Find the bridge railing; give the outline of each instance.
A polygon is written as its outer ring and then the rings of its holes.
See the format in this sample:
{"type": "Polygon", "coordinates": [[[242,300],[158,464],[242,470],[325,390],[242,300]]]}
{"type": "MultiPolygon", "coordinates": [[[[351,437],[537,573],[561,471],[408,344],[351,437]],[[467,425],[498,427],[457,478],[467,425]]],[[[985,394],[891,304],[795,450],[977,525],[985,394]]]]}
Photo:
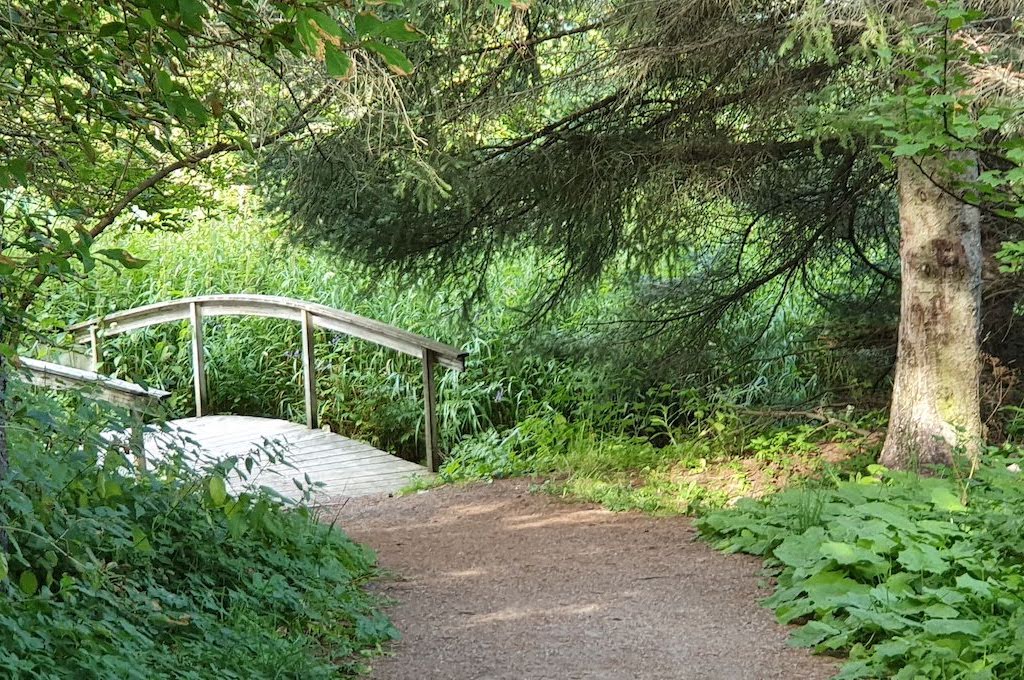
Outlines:
{"type": "Polygon", "coordinates": [[[318,428],[313,329],[320,328],[362,339],[419,358],[423,366],[424,431],[428,469],[435,471],[440,461],[438,438],[434,368],[438,364],[457,371],[464,370],[467,353],[459,349],[385,323],[322,305],[278,296],[238,294],[193,297],[157,303],[114,313],[74,325],[68,329],[76,341],[90,346],[93,367],[97,369],[103,360],[102,339],[167,322],[190,320],[192,333],[192,372],[197,416],[205,415],[207,403],[207,385],[205,373],[202,319],[219,316],[258,316],[300,322],[306,423],[310,429],[318,428]]]}
{"type": "Polygon", "coordinates": [[[143,434],[144,430],[143,415],[156,409],[171,394],[167,391],[147,387],[94,372],[50,362],[18,356],[17,365],[26,376],[28,384],[49,389],[85,389],[90,395],[103,401],[127,408],[131,416],[131,424],[129,446],[141,466],[145,469],[146,461],[143,434]]]}

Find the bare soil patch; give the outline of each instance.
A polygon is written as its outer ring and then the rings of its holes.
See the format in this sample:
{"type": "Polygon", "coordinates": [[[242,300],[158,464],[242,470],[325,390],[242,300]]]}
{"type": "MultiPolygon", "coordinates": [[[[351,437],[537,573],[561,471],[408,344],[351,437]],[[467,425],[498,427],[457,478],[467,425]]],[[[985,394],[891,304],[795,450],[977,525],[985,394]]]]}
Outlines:
{"type": "Polygon", "coordinates": [[[828,679],[838,669],[835,661],[786,646],[787,631],[757,601],[767,595],[757,559],[723,555],[698,540],[688,518],[655,518],[636,513],[613,513],[588,504],[569,503],[530,491],[528,480],[508,480],[491,484],[440,488],[397,499],[384,496],[356,498],[328,512],[353,538],[374,547],[390,577],[377,587],[396,602],[389,611],[403,636],[389,657],[373,661],[376,680],[469,679],[762,679],[828,679]]]}

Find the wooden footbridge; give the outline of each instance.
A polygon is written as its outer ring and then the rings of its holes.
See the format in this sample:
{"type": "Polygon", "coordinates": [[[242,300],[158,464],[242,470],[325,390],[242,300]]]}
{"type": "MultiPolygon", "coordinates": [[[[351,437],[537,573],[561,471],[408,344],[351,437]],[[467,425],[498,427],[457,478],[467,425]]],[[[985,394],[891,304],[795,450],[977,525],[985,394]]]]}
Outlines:
{"type": "Polygon", "coordinates": [[[293,499],[301,495],[300,487],[313,486],[315,502],[326,502],[333,498],[397,490],[417,477],[429,476],[440,464],[434,371],[437,365],[459,371],[464,370],[466,354],[459,349],[384,323],[330,307],[288,298],[262,295],[213,295],[162,302],[118,312],[70,327],[75,341],[87,347],[91,370],[27,359],[21,360],[35,384],[50,387],[93,386],[98,397],[132,409],[137,425],[124,435],[142,466],[176,452],[185,452],[185,459],[201,466],[231,457],[253,460],[252,469],[242,472],[242,467],[227,481],[237,490],[250,483],[265,486],[293,499]],[[314,328],[345,334],[416,357],[422,361],[426,466],[418,465],[353,439],[318,428],[314,328]],[[203,318],[229,315],[268,317],[295,321],[300,324],[306,419],[303,425],[275,419],[208,413],[203,333],[203,318]],[[142,426],[142,415],[169,396],[167,392],[104,376],[98,372],[104,360],[103,339],[158,324],[189,320],[196,417],[172,421],[160,427],[142,426]]]}

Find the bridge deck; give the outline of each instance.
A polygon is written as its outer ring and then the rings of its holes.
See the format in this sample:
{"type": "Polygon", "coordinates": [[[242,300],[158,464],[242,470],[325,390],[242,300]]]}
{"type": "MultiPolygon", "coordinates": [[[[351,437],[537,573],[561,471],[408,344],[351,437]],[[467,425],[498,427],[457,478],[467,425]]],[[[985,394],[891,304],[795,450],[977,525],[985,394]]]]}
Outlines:
{"type": "Polygon", "coordinates": [[[199,465],[235,456],[240,458],[239,469],[245,470],[244,458],[251,455],[254,463],[247,482],[238,475],[229,476],[228,483],[233,492],[238,492],[248,483],[269,487],[284,496],[297,500],[302,494],[293,480],[306,484],[305,478],[323,485],[314,490],[314,502],[324,503],[336,498],[396,491],[409,484],[414,478],[432,476],[425,467],[409,462],[364,443],[322,430],[311,430],[301,425],[277,419],[224,415],[171,421],[166,432],[145,432],[145,447],[147,460],[159,460],[176,447],[180,447],[198,460],[199,465]]]}

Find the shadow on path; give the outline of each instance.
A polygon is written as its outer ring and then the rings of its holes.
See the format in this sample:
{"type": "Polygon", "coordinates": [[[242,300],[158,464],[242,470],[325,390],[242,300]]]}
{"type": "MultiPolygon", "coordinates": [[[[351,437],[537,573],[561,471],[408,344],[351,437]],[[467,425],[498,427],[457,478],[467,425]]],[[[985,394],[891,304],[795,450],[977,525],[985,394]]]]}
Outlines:
{"type": "Polygon", "coordinates": [[[377,549],[381,565],[394,576],[378,587],[396,603],[389,611],[403,637],[388,658],[375,660],[373,677],[379,680],[558,679],[824,679],[837,672],[837,663],[786,646],[787,631],[757,602],[770,592],[759,588],[759,559],[719,554],[696,538],[688,518],[654,518],[635,513],[612,513],[590,505],[568,503],[528,491],[529,481],[509,480],[462,487],[445,487],[401,498],[369,497],[353,499],[335,511],[341,526],[355,539],[377,549]]]}

